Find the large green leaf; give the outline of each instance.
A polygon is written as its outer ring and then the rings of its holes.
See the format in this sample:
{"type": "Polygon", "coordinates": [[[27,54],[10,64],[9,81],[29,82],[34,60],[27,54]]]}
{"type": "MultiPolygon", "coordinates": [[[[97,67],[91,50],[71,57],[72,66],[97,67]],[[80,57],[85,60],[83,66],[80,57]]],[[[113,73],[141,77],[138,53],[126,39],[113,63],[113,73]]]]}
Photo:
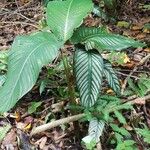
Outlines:
{"type": "Polygon", "coordinates": [[[8,111],[11,108],[15,105],[17,101],[31,89],[35,83],[38,77],[40,71],[43,65],[47,64],[48,62],[52,62],[58,54],[59,53],[58,49],[62,46],[61,45],[52,33],[40,32],[33,35],[27,36],[20,36],[16,38],[12,46],[9,57],[8,62],[8,69],[7,78],[5,83],[3,87],[1,88],[0,93],[0,103],[3,105],[0,105],[0,112],[8,111]]]}
{"type": "Polygon", "coordinates": [[[102,81],[103,71],[103,60],[101,56],[97,52],[93,51],[87,51],[83,49],[76,49],[74,61],[75,72],[77,87],[79,91],[80,94],[81,104],[86,107],[90,107],[94,105],[97,99],[100,89],[102,81]]]}
{"type": "Polygon", "coordinates": [[[54,34],[58,36],[61,40],[66,41],[72,36],[73,32],[74,29],[81,25],[83,18],[86,17],[87,13],[91,11],[92,11],[93,7],[92,1],[90,0],[67,0],[65,1],[53,1],[48,3],[47,10],[47,22],[49,26],[54,33],[54,34]]]}
{"type": "Polygon", "coordinates": [[[88,132],[88,136],[87,136],[82,139],[86,145],[91,143],[94,142],[96,143],[100,141],[100,136],[102,135],[104,128],[105,124],[104,121],[100,120],[99,122],[96,118],[93,118],[90,122],[88,132]]]}
{"type": "Polygon", "coordinates": [[[142,47],[146,45],[144,44],[129,38],[119,35],[112,34],[108,33],[102,28],[94,28],[82,27],[78,29],[77,29],[74,34],[72,38],[72,42],[75,43],[80,43],[88,45],[88,46],[91,49],[95,48],[101,51],[102,50],[119,50],[124,49],[130,47],[142,47]]]}
{"type": "Polygon", "coordinates": [[[107,63],[104,64],[104,74],[110,86],[115,92],[119,94],[120,92],[120,85],[119,80],[114,70],[113,69],[111,64],[107,62],[107,63]]]}

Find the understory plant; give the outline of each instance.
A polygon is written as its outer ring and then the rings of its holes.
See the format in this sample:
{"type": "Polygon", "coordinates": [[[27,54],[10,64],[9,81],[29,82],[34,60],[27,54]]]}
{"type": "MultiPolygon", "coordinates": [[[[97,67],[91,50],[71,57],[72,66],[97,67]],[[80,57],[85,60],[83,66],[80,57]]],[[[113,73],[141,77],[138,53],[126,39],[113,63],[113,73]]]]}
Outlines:
{"type": "MultiPolygon", "coordinates": [[[[106,121],[110,119],[109,114],[112,109],[108,111],[107,107],[109,107],[111,102],[107,101],[102,98],[100,93],[103,80],[107,80],[110,87],[119,95],[120,93],[120,84],[116,74],[112,67],[111,63],[103,58],[101,54],[105,51],[119,51],[131,47],[143,47],[145,44],[123,36],[110,33],[105,27],[85,27],[83,24],[83,19],[90,14],[93,9],[93,5],[92,0],[67,0],[65,1],[50,1],[47,6],[46,13],[46,20],[48,27],[47,27],[29,35],[17,36],[14,41],[8,56],[8,69],[6,79],[6,81],[0,90],[0,113],[5,112],[14,107],[18,100],[22,98],[26,93],[30,91],[36,82],[42,67],[45,65],[53,63],[54,59],[61,55],[63,62],[68,83],[69,97],[72,104],[76,104],[75,100],[74,87],[76,85],[77,89],[79,93],[80,103],[87,111],[92,111],[92,117],[88,120],[90,121],[89,130],[89,136],[82,141],[98,142],[106,121]],[[75,84],[73,84],[67,59],[61,52],[68,43],[74,45],[73,60],[73,71],[75,79],[75,84]],[[101,113],[98,115],[93,113],[94,109],[101,113]],[[101,112],[107,112],[102,115],[101,112]],[[95,105],[98,107],[95,109],[95,105]]],[[[119,108],[113,110],[115,115],[122,120],[119,121],[125,124],[125,120],[120,118],[119,108]]],[[[118,105],[123,109],[128,108],[118,105]]]]}

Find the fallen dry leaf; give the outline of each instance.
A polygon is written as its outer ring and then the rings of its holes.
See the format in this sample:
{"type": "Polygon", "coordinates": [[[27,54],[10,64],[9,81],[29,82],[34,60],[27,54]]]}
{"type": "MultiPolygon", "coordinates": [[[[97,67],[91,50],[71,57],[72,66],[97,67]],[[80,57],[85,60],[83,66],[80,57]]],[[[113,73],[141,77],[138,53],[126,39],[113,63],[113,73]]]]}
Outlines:
{"type": "Polygon", "coordinates": [[[131,61],[125,64],[121,65],[122,66],[126,68],[132,69],[135,65],[136,64],[133,60],[129,60],[131,61]]]}
{"type": "Polygon", "coordinates": [[[136,38],[137,39],[139,39],[140,40],[145,38],[146,36],[146,34],[145,33],[141,33],[137,35],[136,38]]]}
{"type": "Polygon", "coordinates": [[[2,142],[2,143],[1,147],[6,148],[7,147],[11,147],[11,149],[17,146],[17,141],[16,143],[17,137],[15,129],[11,129],[11,131],[7,133],[7,134],[2,142]]]}
{"type": "Polygon", "coordinates": [[[150,53],[150,48],[145,48],[144,51],[150,53]]]}
{"type": "Polygon", "coordinates": [[[108,89],[106,92],[107,94],[114,95],[115,94],[113,90],[112,89],[108,89]]]}
{"type": "Polygon", "coordinates": [[[42,149],[45,147],[47,141],[47,137],[42,137],[42,139],[39,146],[41,150],[42,149]]]}
{"type": "Polygon", "coordinates": [[[144,33],[148,33],[149,35],[150,31],[149,29],[144,29],[143,31],[144,33]]]}
{"type": "Polygon", "coordinates": [[[133,25],[131,28],[131,30],[136,31],[136,30],[140,30],[144,27],[141,25],[133,25]]]}
{"type": "Polygon", "coordinates": [[[27,124],[24,128],[25,131],[29,131],[31,129],[32,125],[30,122],[29,124],[27,124]]]}
{"type": "Polygon", "coordinates": [[[21,119],[21,117],[20,113],[15,111],[15,115],[16,117],[15,119],[18,123],[21,119]]]}
{"type": "Polygon", "coordinates": [[[125,54],[123,59],[124,61],[124,63],[126,63],[130,62],[130,58],[126,55],[128,54],[125,54]]]}

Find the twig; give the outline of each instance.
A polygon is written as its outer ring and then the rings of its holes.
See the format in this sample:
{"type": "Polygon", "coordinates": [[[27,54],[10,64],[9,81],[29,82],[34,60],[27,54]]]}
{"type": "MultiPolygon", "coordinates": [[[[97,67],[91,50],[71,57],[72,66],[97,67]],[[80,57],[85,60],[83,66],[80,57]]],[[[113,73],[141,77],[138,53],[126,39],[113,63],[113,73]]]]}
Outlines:
{"type": "Polygon", "coordinates": [[[147,95],[143,97],[137,98],[127,102],[128,101],[123,101],[130,104],[136,104],[143,105],[147,102],[145,101],[150,101],[150,94],[148,95],[147,95]]]}
{"type": "Polygon", "coordinates": [[[96,146],[97,148],[97,150],[102,150],[101,142],[99,141],[96,146]]]}
{"type": "Polygon", "coordinates": [[[83,114],[79,114],[77,115],[71,116],[58,120],[45,124],[37,127],[33,128],[30,134],[32,136],[39,133],[49,129],[53,128],[62,124],[65,124],[71,122],[76,121],[86,116],[85,115],[83,112],[83,114]]]}
{"type": "MultiPolygon", "coordinates": [[[[126,74],[118,71],[115,73],[128,77],[128,74],[126,74]]],[[[141,79],[139,77],[131,75],[130,77],[137,79],[141,79]]]]}
{"type": "Polygon", "coordinates": [[[23,24],[32,26],[36,28],[37,29],[38,29],[40,28],[36,25],[30,23],[17,21],[14,22],[10,21],[6,21],[4,22],[0,22],[2,24],[23,24]]]}
{"type": "Polygon", "coordinates": [[[30,0],[29,2],[24,5],[20,7],[19,8],[19,9],[24,8],[31,4],[33,1],[34,0],[30,0]]]}
{"type": "Polygon", "coordinates": [[[138,66],[140,66],[144,64],[146,60],[148,60],[150,58],[150,54],[147,55],[147,56],[142,59],[141,60],[134,68],[130,73],[126,79],[125,78],[124,83],[122,87],[121,91],[122,95],[125,89],[127,84],[128,79],[132,76],[132,75],[138,68],[138,66]]]}
{"type": "MultiPolygon", "coordinates": [[[[128,69],[123,69],[115,68],[116,71],[119,71],[128,72],[132,70],[128,69]]],[[[141,70],[139,71],[137,70],[134,72],[139,73],[146,73],[148,71],[141,70]]]]}
{"type": "Polygon", "coordinates": [[[17,0],[15,0],[16,5],[19,12],[20,12],[19,6],[17,0]]]}
{"type": "MultiPolygon", "coordinates": [[[[0,11],[0,16],[6,15],[7,14],[11,14],[12,15],[18,12],[18,9],[14,11],[4,8],[3,7],[0,11]],[[1,12],[4,10],[6,12],[1,12]]],[[[35,11],[41,10],[41,11],[43,10],[39,7],[35,7],[33,8],[32,6],[31,8],[21,9],[20,8],[20,12],[25,11],[32,11],[30,10],[35,11]]]]}
{"type": "Polygon", "coordinates": [[[27,17],[21,13],[17,13],[17,11],[15,14],[19,15],[27,20],[32,22],[35,23],[36,23],[36,21],[31,19],[27,17]]]}

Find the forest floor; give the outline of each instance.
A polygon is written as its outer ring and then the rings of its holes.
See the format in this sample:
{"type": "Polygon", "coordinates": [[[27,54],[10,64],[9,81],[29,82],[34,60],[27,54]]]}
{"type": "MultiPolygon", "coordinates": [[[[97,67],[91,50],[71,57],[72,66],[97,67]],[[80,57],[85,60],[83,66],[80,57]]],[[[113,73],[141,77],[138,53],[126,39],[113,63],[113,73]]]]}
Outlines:
{"type": "MultiPolygon", "coordinates": [[[[29,136],[33,127],[46,123],[52,120],[55,120],[69,116],[71,114],[67,109],[62,111],[61,109],[66,107],[68,103],[67,96],[67,92],[65,76],[63,72],[54,72],[53,68],[58,65],[56,60],[54,64],[43,69],[37,82],[33,89],[21,99],[14,109],[0,117],[0,131],[1,133],[1,127],[7,125],[9,129],[7,133],[3,135],[0,133],[0,149],[15,150],[21,149],[27,150],[31,149],[48,150],[48,149],[57,150],[65,149],[76,150],[84,149],[81,144],[81,140],[87,133],[88,127],[86,123],[80,122],[80,129],[76,132],[72,122],[66,125],[62,125],[49,130],[45,131],[33,136],[29,136]],[[41,83],[43,84],[48,80],[47,87],[43,91],[41,83]]],[[[144,124],[150,129],[150,87],[142,98],[140,98],[134,89],[128,85],[127,78],[130,76],[133,82],[137,84],[143,74],[150,81],[150,9],[144,8],[144,5],[148,4],[149,0],[130,0],[120,8],[117,22],[105,21],[99,17],[88,16],[84,21],[85,26],[100,26],[101,24],[106,25],[110,32],[120,34],[146,43],[148,47],[140,48],[130,48],[124,51],[121,58],[112,54],[111,57],[113,65],[122,84],[122,91],[128,89],[132,91],[132,95],[123,97],[127,101],[132,101],[134,106],[134,110],[125,112],[124,115],[128,121],[125,128],[132,133],[133,126],[137,127],[137,124],[144,124]]],[[[10,49],[13,41],[16,36],[25,34],[29,34],[37,30],[41,27],[45,9],[44,8],[42,2],[35,0],[1,0],[0,5],[0,50],[3,51],[10,49]]],[[[102,137],[101,142],[104,150],[111,149],[111,146],[108,140],[112,134],[112,131],[108,127],[102,137]]],[[[143,141],[140,137],[133,133],[134,140],[138,143],[139,150],[144,150],[150,148],[150,146],[143,141]]],[[[114,93],[109,89],[102,89],[110,95],[114,93]]],[[[67,55],[72,55],[71,51],[72,45],[67,45],[70,51],[67,55]]],[[[109,57],[105,54],[106,57],[109,57]]]]}

